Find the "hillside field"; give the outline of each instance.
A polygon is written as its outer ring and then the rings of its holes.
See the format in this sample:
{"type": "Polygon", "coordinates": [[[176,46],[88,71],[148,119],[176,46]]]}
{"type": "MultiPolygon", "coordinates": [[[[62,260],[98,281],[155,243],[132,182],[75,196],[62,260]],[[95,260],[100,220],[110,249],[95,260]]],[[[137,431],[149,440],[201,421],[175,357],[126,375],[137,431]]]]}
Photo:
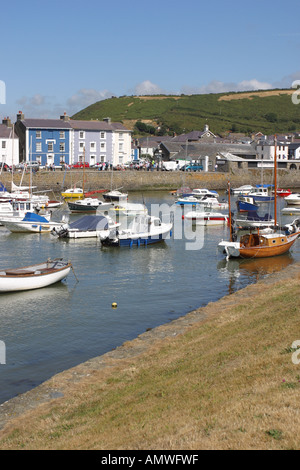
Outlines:
{"type": "Polygon", "coordinates": [[[294,132],[300,131],[300,107],[292,103],[292,94],[295,90],[289,90],[272,90],[252,92],[197,95],[163,95],[114,97],[96,103],[75,114],[72,118],[80,120],[102,120],[108,116],[115,122],[121,122],[128,128],[134,130],[137,120],[147,124],[153,134],[153,128],[161,127],[162,133],[170,132],[185,133],[195,130],[203,130],[205,124],[208,124],[211,131],[219,135],[225,135],[229,132],[236,132],[248,134],[259,132],[266,134],[294,132]]]}

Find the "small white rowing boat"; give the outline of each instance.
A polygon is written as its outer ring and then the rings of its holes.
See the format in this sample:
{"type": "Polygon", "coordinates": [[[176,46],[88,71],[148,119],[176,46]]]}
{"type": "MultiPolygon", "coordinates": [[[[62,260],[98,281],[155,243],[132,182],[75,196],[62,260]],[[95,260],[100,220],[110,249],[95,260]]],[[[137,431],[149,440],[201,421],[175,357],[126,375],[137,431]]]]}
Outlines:
{"type": "Polygon", "coordinates": [[[43,263],[25,267],[13,269],[0,270],[0,293],[23,291],[42,288],[56,283],[61,281],[67,277],[72,267],[71,262],[65,262],[59,259],[49,260],[43,263]]]}

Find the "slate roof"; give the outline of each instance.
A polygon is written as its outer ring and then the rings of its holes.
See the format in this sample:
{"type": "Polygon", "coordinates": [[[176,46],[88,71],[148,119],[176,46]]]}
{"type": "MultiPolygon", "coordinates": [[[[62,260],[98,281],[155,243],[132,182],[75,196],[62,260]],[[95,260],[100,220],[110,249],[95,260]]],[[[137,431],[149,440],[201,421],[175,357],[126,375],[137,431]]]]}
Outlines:
{"type": "MultiPolygon", "coordinates": [[[[12,138],[12,128],[10,127],[8,127],[4,124],[0,124],[0,138],[3,139],[7,139],[12,138]]],[[[14,138],[16,139],[18,138],[15,132],[14,134],[14,138]]]]}
{"type": "Polygon", "coordinates": [[[23,125],[27,128],[31,128],[42,129],[46,128],[59,129],[75,129],[79,130],[112,131],[125,131],[130,132],[123,124],[119,123],[110,123],[103,121],[98,121],[70,120],[66,121],[61,119],[25,119],[21,121],[23,125]]]}
{"type": "Polygon", "coordinates": [[[69,121],[64,121],[60,119],[25,119],[21,121],[23,125],[27,128],[35,128],[40,129],[44,128],[61,129],[71,129],[71,127],[69,121]]]}
{"type": "Polygon", "coordinates": [[[161,147],[165,147],[170,154],[173,158],[185,158],[186,155],[193,157],[215,156],[221,153],[229,153],[233,154],[237,156],[250,157],[248,156],[256,157],[256,153],[254,145],[249,144],[220,143],[201,143],[203,142],[188,144],[186,150],[186,145],[173,142],[161,144],[161,147]]]}

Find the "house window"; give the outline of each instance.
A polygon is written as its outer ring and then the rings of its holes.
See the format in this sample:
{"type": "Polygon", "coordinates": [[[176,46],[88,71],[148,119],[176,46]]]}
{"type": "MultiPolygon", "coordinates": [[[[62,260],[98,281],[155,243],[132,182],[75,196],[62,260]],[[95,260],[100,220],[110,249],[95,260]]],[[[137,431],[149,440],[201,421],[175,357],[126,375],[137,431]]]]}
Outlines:
{"type": "Polygon", "coordinates": [[[64,131],[60,131],[60,139],[65,139],[65,132],[64,131]]]}
{"type": "Polygon", "coordinates": [[[102,163],[105,162],[105,156],[103,155],[102,154],[100,158],[102,163]]]}
{"type": "Polygon", "coordinates": [[[91,142],[90,145],[90,150],[91,152],[95,152],[96,150],[96,143],[95,142],[91,142]]]}
{"type": "Polygon", "coordinates": [[[41,132],[42,131],[38,130],[36,132],[36,139],[41,139],[42,135],[41,137],[41,132]]]}
{"type": "Polygon", "coordinates": [[[53,142],[49,142],[48,145],[48,152],[53,152],[53,142]]]}
{"type": "Polygon", "coordinates": [[[119,140],[123,140],[124,138],[123,133],[119,133],[119,140]]]}
{"type": "Polygon", "coordinates": [[[100,134],[100,138],[103,139],[105,139],[105,132],[101,132],[100,134]]]}
{"type": "Polygon", "coordinates": [[[84,150],[84,142],[80,142],[79,145],[79,150],[82,151],[84,150]]]}
{"type": "Polygon", "coordinates": [[[79,139],[84,139],[85,137],[85,132],[83,131],[79,131],[79,139]]]}
{"type": "Polygon", "coordinates": [[[2,149],[6,149],[6,141],[2,141],[2,149]]]}
{"type": "Polygon", "coordinates": [[[101,143],[101,150],[104,151],[106,150],[106,146],[105,143],[101,143]]]}
{"type": "Polygon", "coordinates": [[[60,152],[65,152],[65,143],[60,143],[60,152]]]}
{"type": "Polygon", "coordinates": [[[36,152],[41,152],[42,150],[42,143],[41,142],[37,142],[36,145],[36,152]]]}
{"type": "Polygon", "coordinates": [[[124,147],[123,143],[119,143],[119,152],[123,152],[124,148],[122,147],[124,147]]]}

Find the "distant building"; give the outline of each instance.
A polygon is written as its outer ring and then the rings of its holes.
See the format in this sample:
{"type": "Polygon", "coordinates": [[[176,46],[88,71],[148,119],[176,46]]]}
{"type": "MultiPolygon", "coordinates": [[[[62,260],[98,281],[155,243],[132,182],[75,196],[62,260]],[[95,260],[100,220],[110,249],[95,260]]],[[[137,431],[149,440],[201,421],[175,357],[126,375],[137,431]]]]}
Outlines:
{"type": "Polygon", "coordinates": [[[17,165],[19,162],[19,141],[18,137],[14,131],[14,127],[11,122],[10,118],[5,118],[0,125],[0,160],[1,164],[7,164],[8,166],[17,165]]]}

